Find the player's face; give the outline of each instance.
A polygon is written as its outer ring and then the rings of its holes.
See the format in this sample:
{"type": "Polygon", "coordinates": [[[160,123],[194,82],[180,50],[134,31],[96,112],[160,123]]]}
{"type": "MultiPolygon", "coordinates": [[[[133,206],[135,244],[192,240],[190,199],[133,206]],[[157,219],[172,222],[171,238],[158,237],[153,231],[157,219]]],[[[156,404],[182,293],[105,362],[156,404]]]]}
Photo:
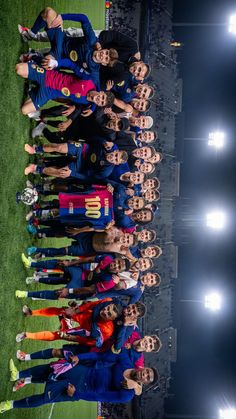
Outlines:
{"type": "Polygon", "coordinates": [[[147,190],[144,195],[145,200],[149,201],[147,202],[152,202],[156,200],[157,197],[156,192],[156,191],[152,189],[148,190],[147,190]]]}
{"type": "Polygon", "coordinates": [[[144,204],[144,199],[141,197],[137,197],[135,196],[131,198],[128,201],[128,206],[133,209],[135,210],[139,210],[139,209],[143,208],[144,204]]]}
{"type": "Polygon", "coordinates": [[[131,104],[135,110],[139,111],[140,112],[145,112],[147,108],[148,102],[147,100],[143,99],[133,99],[131,102],[131,104]]]}
{"type": "Polygon", "coordinates": [[[154,179],[147,179],[143,184],[143,188],[146,189],[152,189],[156,187],[154,179]]]}
{"type": "Polygon", "coordinates": [[[113,165],[118,165],[122,163],[122,153],[119,151],[117,150],[106,154],[106,160],[110,163],[115,164],[113,165]]]}
{"type": "Polygon", "coordinates": [[[142,256],[149,257],[151,258],[156,256],[157,252],[155,248],[155,247],[150,246],[146,247],[148,248],[142,249],[142,256]]]}
{"type": "Polygon", "coordinates": [[[100,317],[104,320],[115,320],[118,316],[117,308],[116,308],[115,304],[109,304],[109,305],[103,308],[100,312],[100,317]]]}
{"type": "Polygon", "coordinates": [[[142,279],[140,279],[143,285],[150,287],[155,285],[156,283],[156,277],[154,273],[149,272],[147,273],[140,278],[142,279]]]}
{"type": "Polygon", "coordinates": [[[150,163],[154,164],[158,163],[161,159],[161,157],[160,153],[156,152],[149,160],[150,163]]]}
{"type": "Polygon", "coordinates": [[[138,139],[143,142],[148,143],[150,143],[154,141],[154,132],[152,131],[145,131],[141,132],[138,136],[138,139]]]}
{"type": "Polygon", "coordinates": [[[116,273],[121,272],[125,270],[125,261],[121,258],[117,258],[112,262],[110,263],[109,268],[111,272],[116,273]]]}
{"type": "Polygon", "coordinates": [[[136,265],[135,265],[137,269],[141,271],[142,272],[147,270],[151,268],[151,262],[149,258],[139,258],[136,265]]]}
{"type": "Polygon", "coordinates": [[[145,63],[143,62],[134,62],[129,68],[129,70],[134,77],[138,80],[142,81],[145,77],[148,71],[148,69],[145,63]]]}
{"type": "Polygon", "coordinates": [[[138,157],[136,158],[149,159],[151,156],[152,152],[150,147],[148,147],[144,146],[144,147],[137,148],[132,152],[133,156],[138,157]]]}
{"type": "Polygon", "coordinates": [[[89,101],[93,102],[98,106],[102,106],[100,107],[106,106],[107,102],[107,96],[105,92],[99,92],[93,91],[88,93],[87,98],[89,101]]]}
{"type": "Polygon", "coordinates": [[[141,172],[145,174],[151,173],[153,169],[153,167],[152,163],[148,162],[146,162],[142,163],[139,167],[140,172],[141,172]]]}
{"type": "Polygon", "coordinates": [[[120,243],[126,246],[128,246],[128,247],[133,245],[133,241],[134,241],[133,235],[128,233],[124,233],[120,238],[120,243]]]}
{"type": "Polygon", "coordinates": [[[145,243],[150,241],[151,239],[151,231],[147,229],[143,229],[142,231],[138,232],[138,240],[143,242],[145,243]]]}
{"type": "Polygon", "coordinates": [[[109,64],[110,60],[109,50],[107,49],[101,49],[103,50],[95,51],[94,50],[93,57],[93,58],[95,62],[100,64],[106,66],[109,64]]]}
{"type": "Polygon", "coordinates": [[[120,131],[119,126],[119,119],[113,119],[109,120],[106,124],[106,128],[110,129],[117,132],[118,131],[120,131]]]}
{"type": "Polygon", "coordinates": [[[123,313],[125,316],[129,316],[138,317],[139,313],[139,311],[136,305],[137,304],[131,304],[129,305],[123,309],[123,313]]]}
{"type": "Polygon", "coordinates": [[[138,184],[143,183],[144,178],[144,174],[140,172],[135,172],[130,174],[130,182],[134,184],[138,184]]]}
{"type": "Polygon", "coordinates": [[[136,118],[135,123],[135,125],[139,127],[140,129],[144,129],[146,128],[147,130],[149,123],[148,119],[144,116],[140,116],[142,117],[136,118]]]}
{"type": "Polygon", "coordinates": [[[148,222],[151,221],[152,217],[152,214],[150,210],[144,209],[134,214],[133,215],[136,221],[148,222]]]}
{"type": "Polygon", "coordinates": [[[153,382],[154,378],[154,374],[152,369],[150,368],[140,368],[136,370],[135,369],[132,375],[132,378],[139,382],[143,384],[148,384],[152,382],[153,382]]]}
{"type": "Polygon", "coordinates": [[[148,352],[152,352],[155,348],[155,339],[150,336],[144,336],[143,338],[139,340],[136,346],[136,349],[140,350],[138,351],[148,352]]]}
{"type": "Polygon", "coordinates": [[[146,84],[138,84],[135,89],[135,91],[138,97],[142,99],[148,99],[150,95],[151,91],[151,88],[146,84]]]}

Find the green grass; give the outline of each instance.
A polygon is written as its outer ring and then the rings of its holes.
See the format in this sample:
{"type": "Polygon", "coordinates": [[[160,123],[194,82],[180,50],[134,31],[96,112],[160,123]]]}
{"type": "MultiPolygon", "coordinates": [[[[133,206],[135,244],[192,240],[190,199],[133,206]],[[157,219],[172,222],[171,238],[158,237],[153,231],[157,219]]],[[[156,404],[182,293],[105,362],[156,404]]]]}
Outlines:
{"type": "MultiPolygon", "coordinates": [[[[26,231],[26,224],[25,219],[26,209],[23,204],[17,205],[15,201],[15,193],[22,190],[25,185],[24,168],[28,162],[28,156],[23,152],[24,143],[29,140],[32,127],[29,119],[22,116],[20,112],[20,107],[24,97],[24,81],[15,75],[15,65],[21,53],[27,51],[28,45],[21,41],[17,28],[18,23],[30,26],[38,14],[49,3],[42,0],[3,0],[0,6],[0,47],[1,51],[0,80],[1,97],[0,102],[1,127],[0,182],[1,199],[0,228],[0,258],[1,274],[0,287],[1,291],[0,318],[0,353],[1,365],[0,400],[9,399],[17,399],[41,392],[43,387],[39,385],[32,385],[16,394],[11,392],[12,385],[9,381],[8,363],[11,356],[15,359],[15,353],[18,348],[29,352],[52,346],[45,343],[28,341],[16,345],[15,338],[16,334],[23,330],[32,331],[48,329],[53,330],[57,328],[57,322],[49,319],[34,318],[24,319],[21,313],[23,302],[15,300],[14,293],[16,289],[26,289],[25,278],[28,274],[23,267],[20,258],[21,253],[32,241],[26,231]]],[[[104,27],[104,0],[52,0],[49,4],[59,12],[73,13],[82,12],[88,15],[95,29],[104,27]]],[[[91,419],[96,418],[96,404],[80,402],[55,405],[51,418],[56,419],[91,419]]],[[[32,409],[21,409],[5,413],[5,418],[32,418],[45,419],[49,417],[51,410],[50,404],[36,410],[32,409]]],[[[44,306],[43,302],[36,301],[29,304],[33,307],[38,308],[44,306]]],[[[16,360],[16,364],[20,369],[37,363],[21,364],[16,360]]],[[[72,26],[71,22],[67,22],[65,26],[72,26]]]]}

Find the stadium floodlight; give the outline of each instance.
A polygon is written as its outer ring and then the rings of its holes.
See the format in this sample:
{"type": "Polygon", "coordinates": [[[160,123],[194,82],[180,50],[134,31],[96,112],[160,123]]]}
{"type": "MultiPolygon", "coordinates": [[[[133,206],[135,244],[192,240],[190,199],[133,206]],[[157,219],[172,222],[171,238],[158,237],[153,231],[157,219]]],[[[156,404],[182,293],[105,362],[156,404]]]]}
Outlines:
{"type": "Polygon", "coordinates": [[[221,309],[222,303],[222,298],[220,294],[216,292],[212,292],[212,293],[205,295],[204,302],[205,308],[206,308],[212,311],[218,311],[221,309]]]}
{"type": "Polygon", "coordinates": [[[206,214],[206,223],[207,227],[208,227],[215,230],[221,230],[225,227],[226,221],[226,216],[224,212],[220,211],[213,211],[211,212],[206,214]]]}
{"type": "Polygon", "coordinates": [[[223,148],[225,143],[225,133],[221,131],[213,131],[215,132],[210,132],[208,136],[208,145],[217,149],[223,148]]]}
{"type": "Polygon", "coordinates": [[[219,412],[219,418],[222,419],[236,419],[236,409],[232,408],[228,409],[220,409],[219,412]]]}
{"type": "Polygon", "coordinates": [[[228,30],[229,32],[235,35],[236,33],[236,14],[232,15],[231,15],[229,19],[229,23],[228,30]]]}

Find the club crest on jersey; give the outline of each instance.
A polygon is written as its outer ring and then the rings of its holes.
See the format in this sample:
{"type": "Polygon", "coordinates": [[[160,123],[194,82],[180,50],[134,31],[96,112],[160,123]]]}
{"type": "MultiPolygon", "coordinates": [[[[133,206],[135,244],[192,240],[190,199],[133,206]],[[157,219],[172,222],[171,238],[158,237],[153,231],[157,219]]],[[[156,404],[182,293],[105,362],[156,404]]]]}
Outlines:
{"type": "Polygon", "coordinates": [[[92,153],[90,159],[92,163],[95,163],[97,159],[96,154],[94,153],[92,153]]]}
{"type": "Polygon", "coordinates": [[[125,82],[124,80],[122,81],[118,83],[117,82],[117,86],[121,87],[124,86],[125,82]]]}
{"type": "Polygon", "coordinates": [[[75,147],[79,147],[78,148],[82,146],[80,142],[75,142],[74,145],[75,147]]]}
{"type": "Polygon", "coordinates": [[[63,87],[61,90],[62,94],[65,96],[70,96],[70,91],[67,87],[63,87]]]}
{"type": "Polygon", "coordinates": [[[126,349],[130,349],[131,348],[131,344],[130,343],[126,343],[125,346],[126,349]]]}
{"type": "Polygon", "coordinates": [[[73,51],[70,51],[69,56],[72,61],[75,62],[78,60],[78,54],[75,50],[71,50],[73,51]]]}
{"type": "Polygon", "coordinates": [[[78,99],[79,97],[80,99],[81,95],[80,93],[76,93],[75,95],[78,99]]]}

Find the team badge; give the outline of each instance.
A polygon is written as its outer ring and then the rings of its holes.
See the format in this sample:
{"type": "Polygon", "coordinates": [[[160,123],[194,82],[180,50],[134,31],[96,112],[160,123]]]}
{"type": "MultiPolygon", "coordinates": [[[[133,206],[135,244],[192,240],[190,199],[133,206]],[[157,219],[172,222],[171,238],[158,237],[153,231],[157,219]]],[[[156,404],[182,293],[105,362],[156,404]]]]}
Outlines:
{"type": "Polygon", "coordinates": [[[70,96],[70,91],[67,87],[63,87],[61,90],[62,94],[65,96],[70,96]]]}
{"type": "Polygon", "coordinates": [[[124,80],[122,81],[118,83],[117,82],[117,86],[121,87],[124,86],[125,82],[124,80]]]}
{"type": "Polygon", "coordinates": [[[92,163],[95,163],[97,159],[97,158],[95,153],[92,153],[90,158],[92,163]]]}
{"type": "Polygon", "coordinates": [[[72,61],[75,62],[78,60],[78,54],[75,50],[71,50],[73,51],[70,51],[69,56],[72,61]]]}
{"type": "Polygon", "coordinates": [[[78,99],[79,97],[80,99],[81,95],[80,93],[76,93],[75,95],[78,99]]]}
{"type": "Polygon", "coordinates": [[[75,147],[79,147],[78,148],[82,146],[80,142],[75,142],[74,145],[75,147]]]}

